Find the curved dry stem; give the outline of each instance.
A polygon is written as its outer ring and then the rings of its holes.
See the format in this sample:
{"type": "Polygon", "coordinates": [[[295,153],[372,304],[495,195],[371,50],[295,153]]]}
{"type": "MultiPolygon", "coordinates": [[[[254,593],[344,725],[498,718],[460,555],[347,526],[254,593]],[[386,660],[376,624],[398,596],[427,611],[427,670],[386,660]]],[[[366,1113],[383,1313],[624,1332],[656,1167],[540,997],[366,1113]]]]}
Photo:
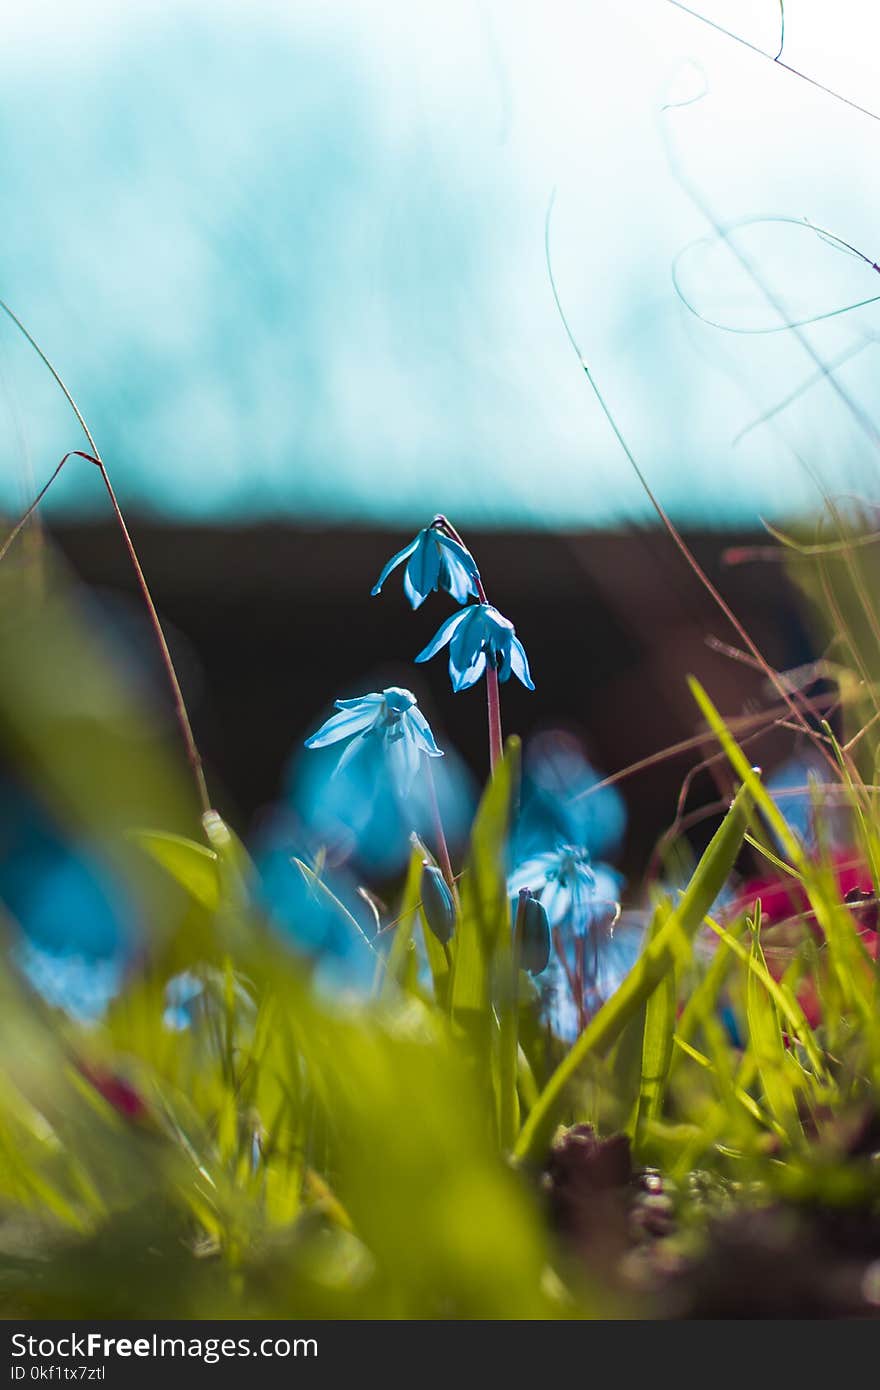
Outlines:
{"type": "Polygon", "coordinates": [[[126,547],[159,649],[161,659],[171,690],[176,715],[193,775],[202,812],[207,814],[212,809],[201,758],[196,744],[181,687],[157,610],[107,470],[91,432],[70,391],[52,362],[19,318],[4,301],[0,299],[0,309],[5,313],[37,354],[56,382],[72,410],[90,446],[91,454],[87,455],[81,451],[70,451],[63,459],[7,539],[0,555],[1,560],[29,517],[34,512],[70,457],[77,456],[88,460],[98,468],[126,547]]]}
{"type": "Polygon", "coordinates": [[[777,690],[796,722],[802,723],[805,734],[812,736],[813,731],[746,629],[701,566],[656,495],[636,460],[600,390],[589,366],[574,336],[562,306],[552,269],[549,238],[551,218],[555,200],[555,190],[548,206],[545,222],[545,257],[552,293],[565,333],[599,405],[619,444],[659,518],[692,571],[759,664],[761,669],[777,690]]]}
{"type": "Polygon", "coordinates": [[[784,26],[782,31],[780,48],[775,56],[767,52],[743,37],[730,30],[679,0],[667,0],[672,6],[771,63],[859,113],[880,122],[880,114],[861,105],[852,99],[783,61],[781,55],[784,44],[784,26]]]}

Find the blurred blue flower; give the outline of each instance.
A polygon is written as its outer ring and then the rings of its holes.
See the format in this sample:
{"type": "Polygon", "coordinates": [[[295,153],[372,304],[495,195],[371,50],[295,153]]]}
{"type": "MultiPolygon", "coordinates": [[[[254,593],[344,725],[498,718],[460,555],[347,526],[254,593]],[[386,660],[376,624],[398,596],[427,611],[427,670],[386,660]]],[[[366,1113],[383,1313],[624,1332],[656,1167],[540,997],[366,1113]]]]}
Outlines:
{"type": "Polygon", "coordinates": [[[841,831],[845,839],[848,826],[846,812],[841,816],[838,803],[836,808],[833,796],[834,784],[830,782],[828,768],[811,749],[791,757],[775,768],[765,781],[766,787],[791,830],[806,848],[816,847],[817,814],[827,844],[840,843],[841,831]],[[832,796],[827,795],[831,786],[832,796]]]}
{"type": "Polygon", "coordinates": [[[449,643],[449,671],[454,691],[470,688],[482,675],[488,664],[497,669],[499,681],[507,681],[512,673],[530,690],[534,690],[525,650],[516,635],[513,624],[491,605],[478,602],[454,614],[444,622],[432,640],[415,658],[416,663],[427,661],[449,643]]]}
{"type": "Polygon", "coordinates": [[[74,952],[43,947],[34,941],[24,937],[13,949],[14,960],[32,985],[52,1007],[63,1009],[72,1019],[84,1024],[94,1024],[102,1018],[111,1002],[122,989],[126,964],[121,956],[103,957],[85,956],[74,952]]]}
{"type": "Polygon", "coordinates": [[[167,982],[164,995],[165,1007],[163,1014],[163,1025],[171,1031],[185,1031],[194,1021],[199,1001],[204,991],[203,981],[192,971],[185,971],[173,977],[167,982]]]}
{"type": "MultiPolygon", "coordinates": [[[[170,978],[165,985],[163,1024],[169,1031],[183,1032],[211,1015],[219,1021],[227,1017],[230,1005],[227,973],[207,965],[201,965],[195,970],[186,970],[170,978]]],[[[231,1003],[239,1024],[252,1022],[256,1012],[256,1006],[250,984],[237,972],[232,979],[232,996],[231,1003]]]]}
{"type": "Polygon", "coordinates": [[[524,757],[520,812],[516,823],[513,850],[515,864],[550,845],[561,843],[582,846],[594,857],[606,855],[618,846],[627,823],[624,801],[614,786],[596,787],[601,778],[585,757],[579,739],[570,732],[550,728],[538,734],[527,744],[524,757]]]}
{"type": "Polygon", "coordinates": [[[595,926],[586,945],[585,954],[585,1003],[589,1014],[595,1012],[618,988],[635,964],[641,952],[645,937],[647,923],[644,914],[628,913],[619,917],[607,916],[595,926]]]}
{"type": "Polygon", "coordinates": [[[374,597],[379,593],[390,574],[399,565],[407,561],[404,573],[404,590],[413,608],[417,610],[431,591],[446,590],[460,603],[466,603],[469,596],[479,597],[477,565],[468,550],[436,527],[436,521],[429,527],[422,529],[412,541],[388,561],[371,592],[374,597]]]}
{"type": "Polygon", "coordinates": [[[639,913],[621,914],[619,900],[623,877],[607,864],[591,864],[588,852],[582,847],[562,844],[553,850],[536,854],[519,864],[507,883],[511,894],[528,887],[546,910],[558,950],[547,973],[545,991],[550,1020],[556,1033],[567,1041],[576,1036],[583,1024],[616,990],[635,963],[642,948],[645,932],[645,918],[639,913]]]}
{"type": "MultiPolygon", "coordinates": [[[[358,877],[373,883],[397,873],[407,864],[411,853],[410,835],[413,830],[431,844],[435,822],[431,787],[427,777],[417,777],[409,788],[401,787],[379,740],[367,741],[361,754],[340,771],[334,771],[335,751],[332,747],[299,754],[290,765],[285,781],[284,799],[296,819],[292,828],[299,856],[310,862],[323,846],[335,867],[345,862],[358,877]]],[[[475,785],[470,772],[452,748],[446,748],[443,758],[432,761],[431,773],[449,846],[463,846],[471,825],[475,801],[475,785]]],[[[286,878],[282,856],[278,869],[279,879],[286,878]]]]}
{"type": "Polygon", "coordinates": [[[644,913],[623,913],[618,919],[612,914],[596,920],[588,936],[582,936],[562,942],[565,960],[554,954],[544,980],[544,995],[549,1019],[555,1034],[565,1041],[572,1042],[583,1026],[617,990],[638,960],[645,940],[646,920],[644,913]],[[579,1000],[573,993],[573,987],[580,992],[579,1000]]]}
{"type": "MultiPolygon", "coordinates": [[[[331,841],[332,849],[326,853],[296,815],[283,804],[275,807],[251,846],[258,871],[257,900],[272,928],[286,936],[308,959],[312,968],[321,963],[325,977],[339,988],[369,988],[375,963],[345,913],[349,913],[362,924],[365,905],[357,890],[357,882],[344,865],[332,861],[339,851],[332,839],[348,837],[350,851],[353,838],[347,828],[329,820],[325,844],[331,841]],[[316,868],[329,894],[316,893],[296,864],[296,859],[316,868]],[[345,911],[340,911],[333,899],[341,903],[345,911]]],[[[331,786],[344,788],[350,784],[350,770],[337,779],[329,777],[331,786]]]]}
{"type": "Polygon", "coordinates": [[[419,769],[422,754],[432,757],[441,757],[444,753],[437,747],[427,721],[417,706],[415,696],[408,690],[391,686],[382,692],[369,693],[356,699],[336,700],[336,708],[342,712],[328,719],[317,732],[305,740],[305,746],[310,749],[321,748],[347,739],[351,740],[336,765],[336,773],[342,771],[366,743],[380,744],[387,756],[397,785],[404,794],[408,793],[419,769]]]}
{"type": "Polygon", "coordinates": [[[589,930],[594,918],[615,908],[623,878],[616,871],[604,864],[593,866],[587,849],[571,845],[559,845],[553,850],[535,854],[521,863],[510,877],[508,887],[512,895],[527,887],[544,906],[552,928],[566,926],[576,933],[589,930]]]}

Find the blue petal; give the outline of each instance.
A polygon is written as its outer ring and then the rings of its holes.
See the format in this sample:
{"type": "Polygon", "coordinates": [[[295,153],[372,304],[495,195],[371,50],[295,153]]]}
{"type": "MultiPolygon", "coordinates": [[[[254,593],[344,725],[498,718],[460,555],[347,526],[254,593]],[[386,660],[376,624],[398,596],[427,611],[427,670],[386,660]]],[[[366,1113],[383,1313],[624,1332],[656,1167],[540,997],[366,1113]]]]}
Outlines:
{"type": "Polygon", "coordinates": [[[514,624],[492,605],[482,605],[484,612],[484,621],[487,633],[493,639],[501,639],[506,640],[508,634],[512,635],[514,631],[514,624]]]}
{"type": "Polygon", "coordinates": [[[406,717],[413,729],[413,736],[416,742],[428,756],[443,756],[443,752],[437,747],[434,737],[427,720],[420,710],[413,708],[408,712],[406,717]]]}
{"type": "Polygon", "coordinates": [[[416,538],[391,558],[384,567],[378,580],[371,590],[371,595],[376,596],[381,590],[388,577],[395,567],[410,557],[419,544],[421,533],[416,538]]]}
{"type": "Polygon", "coordinates": [[[471,578],[476,579],[479,573],[474,559],[470,552],[463,546],[450,537],[441,532],[435,532],[441,547],[448,553],[447,557],[451,563],[457,563],[471,578]]]}
{"type": "Polygon", "coordinates": [[[477,582],[479,574],[476,564],[470,552],[451,538],[441,533],[437,533],[442,555],[440,582],[456,599],[460,603],[466,603],[469,594],[479,598],[479,590],[477,582]]]}
{"type": "Polygon", "coordinates": [[[339,699],[334,702],[336,708],[346,710],[351,710],[367,706],[375,707],[382,704],[385,700],[385,696],[384,692],[374,692],[352,699],[339,699]]]}
{"type": "Polygon", "coordinates": [[[625,881],[624,876],[607,864],[596,863],[592,869],[595,899],[605,904],[616,903],[620,900],[621,890],[625,881]]]}
{"type": "Polygon", "coordinates": [[[440,552],[436,540],[436,533],[421,531],[419,537],[417,546],[408,563],[406,573],[410,580],[413,590],[423,599],[437,587],[440,565],[440,552]]]}
{"type": "Polygon", "coordinates": [[[180,1032],[186,1031],[191,1025],[192,1021],[191,1014],[182,1006],[170,1006],[165,1008],[162,1017],[163,1026],[169,1031],[180,1032]]]}
{"type": "Polygon", "coordinates": [[[168,1007],[182,1007],[191,1002],[203,993],[204,987],[202,980],[191,971],[184,971],[168,980],[165,989],[165,1001],[168,1007]]]}
{"type": "Polygon", "coordinates": [[[404,730],[404,736],[391,745],[389,752],[392,771],[398,793],[403,797],[408,797],[421,764],[421,751],[412,737],[404,730]]]}
{"type": "Polygon", "coordinates": [[[555,865],[559,857],[555,852],[549,851],[534,855],[521,863],[509,878],[508,885],[510,892],[516,894],[521,888],[529,888],[538,893],[543,886],[546,880],[547,871],[555,865]]]}
{"type": "Polygon", "coordinates": [[[569,888],[560,884],[558,880],[554,879],[548,882],[540,894],[541,901],[547,913],[551,928],[563,925],[571,914],[572,900],[572,895],[569,888]]]}
{"type": "Polygon", "coordinates": [[[363,747],[366,739],[373,734],[372,728],[367,728],[351,741],[343,751],[332,774],[334,778],[342,772],[356,755],[363,747]]]}
{"type": "Polygon", "coordinates": [[[409,564],[404,571],[403,584],[405,594],[413,609],[418,609],[425,600],[428,594],[420,594],[414,585],[410,575],[410,569],[409,564]]]}
{"type": "Polygon", "coordinates": [[[323,747],[351,736],[370,726],[375,718],[375,711],[371,709],[363,709],[360,700],[356,703],[360,708],[347,709],[329,718],[315,733],[305,740],[305,746],[311,749],[323,747]]]}
{"type": "Polygon", "coordinates": [[[455,598],[458,603],[465,604],[470,596],[478,597],[478,591],[474,581],[466,569],[457,560],[444,554],[442,561],[439,581],[441,586],[455,598]]]}
{"type": "Polygon", "coordinates": [[[434,637],[427,645],[414,659],[417,663],[426,661],[435,655],[451,638],[459,624],[467,618],[468,614],[474,610],[470,607],[453,614],[441,625],[434,637]]]}
{"type": "Polygon", "coordinates": [[[528,660],[523,645],[515,635],[511,639],[511,644],[509,658],[511,670],[528,690],[534,690],[535,686],[530,674],[528,660]]]}
{"type": "Polygon", "coordinates": [[[610,998],[636,963],[641,951],[646,929],[640,924],[623,923],[618,925],[597,944],[595,958],[594,973],[590,983],[602,1002],[610,998]]]}
{"type": "Polygon", "coordinates": [[[493,644],[499,681],[505,682],[509,679],[511,672],[511,642],[509,636],[507,640],[501,639],[493,644]]]}
{"type": "Polygon", "coordinates": [[[460,672],[464,672],[476,662],[485,645],[485,607],[481,605],[472,605],[463,611],[463,620],[454,635],[450,647],[450,662],[460,672]]]}
{"type": "Polygon", "coordinates": [[[469,667],[462,670],[455,665],[450,655],[449,671],[454,692],[458,692],[471,687],[479,680],[485,670],[487,662],[486,654],[482,651],[477,654],[475,661],[469,667]]]}

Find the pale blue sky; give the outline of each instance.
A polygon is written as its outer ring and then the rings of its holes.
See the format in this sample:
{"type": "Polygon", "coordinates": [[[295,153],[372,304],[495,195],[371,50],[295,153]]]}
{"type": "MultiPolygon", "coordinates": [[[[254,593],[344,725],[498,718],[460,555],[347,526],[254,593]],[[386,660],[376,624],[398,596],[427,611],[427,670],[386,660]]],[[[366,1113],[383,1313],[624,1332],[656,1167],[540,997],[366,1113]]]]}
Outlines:
{"type": "MultiPolygon", "coordinates": [[[[7,18],[0,60],[0,292],[32,328],[79,398],[128,506],[205,519],[277,517],[413,524],[440,509],[469,524],[581,527],[647,517],[649,509],[588,392],[555,313],[544,262],[544,216],[553,188],[555,275],[574,330],[648,475],[679,520],[742,523],[811,506],[817,494],[798,455],[835,490],[872,491],[875,447],[826,383],[735,444],[736,434],[816,370],[791,334],[727,334],[699,323],[676,300],[669,269],[678,252],[709,228],[670,170],[667,148],[722,222],[769,216],[808,217],[880,259],[880,197],[873,177],[880,123],[850,110],[658,0],[523,3],[378,0],[273,3],[269,0],[89,0],[74,6],[33,2],[7,18]]],[[[56,391],[7,326],[0,329],[0,502],[11,510],[80,438],[56,391]]],[[[790,0],[785,59],[868,105],[879,105],[880,21],[869,1],[790,0]]],[[[880,293],[878,275],[799,228],[779,223],[742,232],[742,244],[796,318],[880,293]]],[[[682,258],[682,285],[709,316],[748,330],[777,322],[728,254],[705,247],[682,258]]],[[[810,328],[810,341],[828,360],[852,351],[838,378],[869,416],[875,413],[880,305],[810,328]]],[[[772,52],[780,21],[776,0],[705,1],[700,9],[772,52]]],[[[59,482],[56,507],[100,509],[104,500],[85,463],[59,482]]]]}

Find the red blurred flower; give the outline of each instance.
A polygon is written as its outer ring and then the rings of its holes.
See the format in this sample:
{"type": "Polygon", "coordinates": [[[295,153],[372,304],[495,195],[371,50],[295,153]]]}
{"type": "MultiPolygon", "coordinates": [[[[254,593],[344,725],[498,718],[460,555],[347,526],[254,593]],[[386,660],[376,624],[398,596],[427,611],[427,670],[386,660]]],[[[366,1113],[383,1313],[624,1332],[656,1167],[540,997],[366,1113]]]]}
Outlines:
{"type": "Polygon", "coordinates": [[[96,1068],[79,1060],[76,1065],[81,1074],[85,1077],[111,1106],[126,1120],[139,1121],[149,1118],[148,1106],[134,1086],[123,1077],[103,1069],[96,1068]]]}
{"type": "MultiPolygon", "coordinates": [[[[789,877],[767,877],[750,879],[744,884],[726,915],[730,917],[753,912],[756,901],[760,901],[762,931],[770,929],[770,939],[764,942],[767,966],[776,979],[781,979],[791,959],[791,944],[779,940],[779,933],[771,931],[790,923],[794,928],[799,924],[811,931],[817,940],[822,941],[822,932],[811,909],[807,895],[799,882],[789,877]]],[[[876,961],[878,953],[878,907],[872,875],[865,861],[853,851],[835,853],[831,857],[839,892],[854,918],[860,938],[869,956],[876,961]]],[[[821,1007],[815,979],[806,974],[798,984],[798,998],[809,1024],[814,1027],[821,1021],[821,1007]]]]}

